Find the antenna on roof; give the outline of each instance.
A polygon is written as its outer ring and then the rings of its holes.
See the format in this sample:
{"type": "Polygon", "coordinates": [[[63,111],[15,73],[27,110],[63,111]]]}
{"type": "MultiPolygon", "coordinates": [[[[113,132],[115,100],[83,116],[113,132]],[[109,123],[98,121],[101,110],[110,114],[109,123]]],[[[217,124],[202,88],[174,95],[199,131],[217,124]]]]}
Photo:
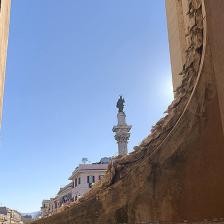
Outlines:
{"type": "Polygon", "coordinates": [[[84,158],[86,157],[82,158],[82,163],[85,164],[88,162],[88,158],[84,158]]]}

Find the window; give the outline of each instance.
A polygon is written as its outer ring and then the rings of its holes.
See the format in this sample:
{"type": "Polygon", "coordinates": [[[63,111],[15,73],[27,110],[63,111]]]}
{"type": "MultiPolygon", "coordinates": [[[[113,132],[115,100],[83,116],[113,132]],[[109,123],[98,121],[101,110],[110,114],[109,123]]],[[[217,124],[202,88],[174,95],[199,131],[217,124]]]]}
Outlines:
{"type": "Polygon", "coordinates": [[[77,185],[77,178],[75,178],[75,188],[77,185]]]}
{"type": "Polygon", "coordinates": [[[78,184],[81,184],[81,177],[79,177],[78,180],[78,184]]]}
{"type": "Polygon", "coordinates": [[[95,176],[87,176],[87,183],[91,184],[94,183],[95,183],[95,176]]]}

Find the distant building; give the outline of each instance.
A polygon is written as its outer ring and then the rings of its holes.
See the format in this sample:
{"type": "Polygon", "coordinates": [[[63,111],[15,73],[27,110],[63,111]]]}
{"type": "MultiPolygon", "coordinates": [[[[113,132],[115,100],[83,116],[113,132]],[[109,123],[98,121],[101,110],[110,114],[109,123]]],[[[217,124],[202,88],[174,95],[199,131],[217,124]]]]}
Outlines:
{"type": "Polygon", "coordinates": [[[31,215],[23,215],[22,218],[23,223],[26,224],[30,223],[34,220],[33,219],[31,215]]]}
{"type": "Polygon", "coordinates": [[[49,211],[47,215],[48,216],[53,214],[56,209],[54,198],[50,198],[49,211]]]}
{"type": "Polygon", "coordinates": [[[0,223],[2,224],[6,224],[10,217],[8,217],[8,212],[6,207],[0,207],[0,223]]]}
{"type": "Polygon", "coordinates": [[[0,223],[3,224],[23,224],[21,216],[21,214],[15,210],[10,209],[6,207],[0,207],[0,223]]]}
{"type": "Polygon", "coordinates": [[[47,217],[55,213],[56,213],[57,206],[55,202],[55,198],[51,198],[48,200],[43,200],[42,202],[41,211],[41,215],[42,219],[43,217],[47,217]]]}
{"type": "Polygon", "coordinates": [[[48,216],[48,215],[50,211],[50,205],[51,201],[49,200],[43,200],[42,203],[41,212],[41,216],[44,217],[48,216]]]}
{"type": "Polygon", "coordinates": [[[67,204],[68,204],[73,201],[72,193],[73,187],[73,182],[71,182],[64,187],[60,188],[60,189],[57,195],[57,199],[59,207],[61,207],[67,204]]]}
{"type": "Polygon", "coordinates": [[[79,201],[77,200],[85,194],[85,193],[89,191],[94,183],[98,181],[104,176],[111,158],[105,157],[104,157],[97,163],[87,164],[86,162],[89,161],[85,159],[85,163],[86,164],[80,164],[73,172],[69,179],[71,182],[64,187],[61,187],[59,191],[55,197],[54,198],[50,198],[50,200],[43,200],[42,202],[41,213],[41,217],[47,217],[59,212],[63,209],[63,207],[69,204],[74,201],[79,201]]]}
{"type": "Polygon", "coordinates": [[[75,202],[87,192],[89,191],[93,184],[101,179],[104,175],[108,167],[109,159],[103,158],[100,163],[86,164],[81,164],[74,170],[72,174],[69,178],[73,183],[73,187],[72,196],[74,199],[75,202]]]}
{"type": "Polygon", "coordinates": [[[73,182],[68,183],[66,186],[61,188],[55,197],[50,199],[51,200],[44,200],[42,201],[41,214],[42,217],[46,217],[56,213],[61,210],[62,207],[70,203],[74,200],[72,197],[73,182]]]}
{"type": "Polygon", "coordinates": [[[18,224],[22,224],[22,222],[23,224],[21,215],[18,211],[14,210],[8,209],[9,216],[11,216],[11,223],[18,224]]]}
{"type": "Polygon", "coordinates": [[[103,157],[102,159],[101,157],[100,164],[109,164],[109,163],[111,160],[111,158],[109,157],[103,157]]]}

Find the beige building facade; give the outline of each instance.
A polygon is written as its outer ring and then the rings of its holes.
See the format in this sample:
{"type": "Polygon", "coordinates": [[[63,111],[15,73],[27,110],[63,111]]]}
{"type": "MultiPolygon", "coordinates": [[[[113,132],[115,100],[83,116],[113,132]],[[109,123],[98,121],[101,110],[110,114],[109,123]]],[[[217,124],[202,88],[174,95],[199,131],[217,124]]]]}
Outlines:
{"type": "Polygon", "coordinates": [[[95,183],[103,178],[104,175],[107,170],[110,159],[110,158],[105,157],[100,160],[101,161],[97,163],[87,164],[81,164],[73,171],[71,176],[69,178],[70,182],[65,186],[60,188],[58,192],[55,197],[51,198],[48,200],[44,200],[42,201],[41,212],[41,216],[43,217],[47,217],[57,213],[63,210],[66,206],[71,204],[73,202],[78,202],[80,197],[81,197],[90,190],[95,183]]]}
{"type": "Polygon", "coordinates": [[[100,164],[80,164],[74,171],[69,179],[70,180],[73,182],[73,186],[72,196],[74,199],[74,201],[76,201],[86,193],[89,191],[93,184],[100,180],[105,174],[106,171],[108,167],[108,164],[98,163],[100,164]]]}
{"type": "Polygon", "coordinates": [[[6,207],[0,207],[0,224],[23,224],[22,218],[20,213],[18,211],[10,209],[6,207]]]}
{"type": "Polygon", "coordinates": [[[4,85],[5,77],[6,65],[7,53],[8,41],[9,31],[10,11],[11,1],[9,0],[0,0],[0,123],[1,125],[2,117],[3,98],[4,90],[4,85]]]}
{"type": "Polygon", "coordinates": [[[174,92],[178,86],[180,86],[182,80],[182,76],[178,74],[182,72],[183,68],[186,58],[186,51],[188,44],[188,29],[189,17],[187,16],[188,12],[188,1],[186,0],[166,0],[167,25],[168,29],[169,44],[170,50],[170,55],[172,72],[173,86],[174,92]]]}
{"type": "Polygon", "coordinates": [[[51,200],[44,200],[42,201],[41,214],[42,217],[46,217],[54,214],[62,210],[64,206],[69,204],[73,201],[72,194],[73,186],[73,182],[70,182],[70,183],[63,187],[61,187],[59,191],[55,197],[50,199],[51,200]]]}
{"type": "Polygon", "coordinates": [[[52,201],[48,200],[43,200],[42,203],[41,212],[41,216],[44,217],[48,216],[50,209],[50,202],[52,201]]]}
{"type": "Polygon", "coordinates": [[[72,202],[73,201],[72,194],[73,186],[73,182],[70,182],[70,183],[63,187],[61,187],[57,195],[57,202],[58,208],[62,207],[72,202]]]}

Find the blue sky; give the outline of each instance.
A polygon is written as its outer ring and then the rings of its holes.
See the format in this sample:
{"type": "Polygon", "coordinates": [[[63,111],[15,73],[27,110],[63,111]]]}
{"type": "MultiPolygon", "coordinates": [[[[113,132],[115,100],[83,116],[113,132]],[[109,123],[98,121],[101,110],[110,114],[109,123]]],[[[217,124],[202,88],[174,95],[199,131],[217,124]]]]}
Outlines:
{"type": "Polygon", "coordinates": [[[98,161],[101,157],[116,155],[117,151],[117,146],[112,133],[112,126],[116,124],[116,102],[120,93],[125,97],[127,122],[133,126],[129,146],[130,150],[149,134],[151,127],[163,114],[172,99],[172,86],[165,9],[164,1],[138,0],[67,0],[63,1],[45,0],[32,1],[28,0],[12,0],[11,20],[3,114],[3,119],[0,142],[0,153],[1,157],[0,170],[1,181],[0,190],[0,204],[16,209],[22,212],[31,212],[39,210],[42,199],[46,199],[55,195],[60,187],[67,183],[67,179],[75,167],[80,163],[82,158],[86,157],[92,162],[98,161]]]}

